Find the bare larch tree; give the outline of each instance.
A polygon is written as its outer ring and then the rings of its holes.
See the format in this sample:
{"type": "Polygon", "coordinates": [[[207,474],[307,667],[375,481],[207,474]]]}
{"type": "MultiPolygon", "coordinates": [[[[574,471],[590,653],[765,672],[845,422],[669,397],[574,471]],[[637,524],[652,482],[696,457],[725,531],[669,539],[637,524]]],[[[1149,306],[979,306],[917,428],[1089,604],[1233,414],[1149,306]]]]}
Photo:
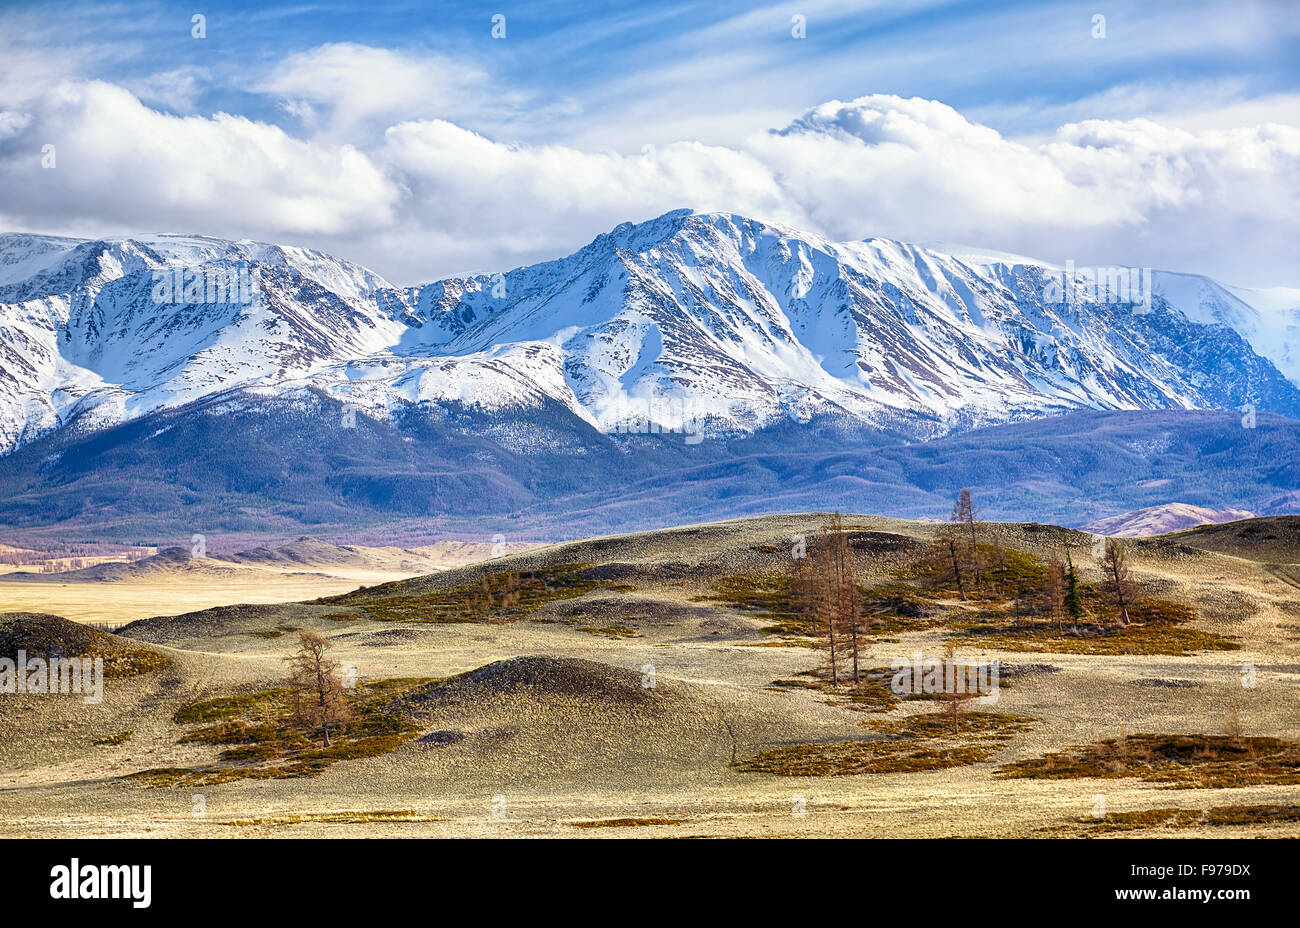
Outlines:
{"type": "Polygon", "coordinates": [[[854,686],[860,685],[859,654],[859,635],[860,606],[852,548],[840,513],[836,511],[824,533],[830,553],[830,587],[833,594],[833,606],[834,620],[849,634],[854,686]]]}
{"type": "Polygon", "coordinates": [[[964,700],[970,698],[970,694],[964,693],[964,684],[959,688],[956,682],[958,674],[965,674],[965,668],[957,665],[954,645],[949,641],[945,646],[942,671],[943,683],[940,694],[936,697],[945,704],[942,712],[952,720],[954,734],[959,732],[964,700]]]}
{"type": "Polygon", "coordinates": [[[981,578],[980,563],[976,530],[977,513],[973,503],[969,488],[962,488],[956,501],[950,518],[952,522],[964,526],[969,535],[971,565],[975,585],[978,586],[981,578]]]}
{"type": "Polygon", "coordinates": [[[951,568],[953,578],[962,601],[967,600],[963,579],[961,563],[962,559],[962,543],[959,536],[959,531],[956,526],[950,525],[941,529],[938,541],[942,556],[951,568]]]}
{"type": "Polygon", "coordinates": [[[808,542],[806,558],[796,558],[791,572],[789,594],[792,609],[797,613],[813,616],[820,633],[827,641],[829,673],[832,686],[839,686],[843,639],[847,638],[852,662],[854,684],[860,683],[859,650],[860,601],[856,580],[852,549],[841,517],[838,511],[818,536],[808,542]]]}
{"type": "Polygon", "coordinates": [[[1102,562],[1106,578],[1106,588],[1112,597],[1119,612],[1120,625],[1126,626],[1130,623],[1129,608],[1136,601],[1136,585],[1131,575],[1124,544],[1116,538],[1107,538],[1102,562]]]}
{"type": "Polygon", "coordinates": [[[349,719],[349,712],[343,697],[343,686],[338,674],[339,664],[325,655],[331,645],[325,637],[310,631],[301,631],[299,649],[287,658],[289,670],[285,683],[289,690],[290,705],[295,721],[309,732],[321,734],[324,747],[329,747],[331,731],[336,731],[349,719]]]}
{"type": "Polygon", "coordinates": [[[1065,566],[1058,551],[1053,548],[1046,570],[1043,592],[1045,611],[1050,621],[1054,621],[1058,629],[1058,634],[1063,633],[1063,623],[1066,612],[1065,598],[1066,588],[1065,566]]]}

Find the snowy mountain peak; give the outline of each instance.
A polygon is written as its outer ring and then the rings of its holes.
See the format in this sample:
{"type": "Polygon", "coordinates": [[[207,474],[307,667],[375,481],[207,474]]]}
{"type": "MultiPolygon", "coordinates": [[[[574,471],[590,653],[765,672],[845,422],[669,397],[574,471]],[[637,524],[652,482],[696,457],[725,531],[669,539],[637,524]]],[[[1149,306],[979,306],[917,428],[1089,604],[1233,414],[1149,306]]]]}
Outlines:
{"type": "Polygon", "coordinates": [[[887,428],[918,436],[1089,407],[1121,409],[1254,408],[1300,416],[1300,390],[1281,373],[1300,375],[1291,316],[1262,310],[1205,277],[1155,272],[1144,305],[1123,301],[1081,272],[1070,278],[1045,262],[948,246],[928,248],[880,238],[844,243],[732,214],[682,209],[639,223],[622,223],[565,259],[401,290],[364,268],[309,249],[186,235],[88,241],[19,234],[0,235],[0,451],[71,423],[90,429],[230,390],[318,390],[377,418],[455,403],[487,410],[556,404],[607,433],[655,426],[699,433],[748,432],[782,421],[831,417],[855,428],[887,428]],[[234,297],[216,285],[234,275],[234,297]]]}

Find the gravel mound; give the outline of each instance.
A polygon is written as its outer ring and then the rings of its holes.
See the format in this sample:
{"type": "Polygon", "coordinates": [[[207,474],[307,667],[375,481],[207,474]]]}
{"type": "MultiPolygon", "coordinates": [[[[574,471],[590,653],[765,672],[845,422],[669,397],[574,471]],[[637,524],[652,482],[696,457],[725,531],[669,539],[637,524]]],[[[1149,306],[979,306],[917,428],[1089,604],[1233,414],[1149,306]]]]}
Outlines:
{"type": "Polygon", "coordinates": [[[582,659],[545,656],[529,656],[495,662],[447,681],[433,692],[435,696],[476,700],[498,696],[523,696],[540,699],[548,697],[589,699],[607,704],[634,707],[651,705],[677,693],[679,686],[656,678],[654,687],[643,685],[648,679],[640,672],[582,659]]]}
{"type": "Polygon", "coordinates": [[[113,636],[55,615],[32,613],[8,613],[0,615],[0,655],[13,658],[20,649],[29,657],[72,656],[88,653],[112,640],[113,636]]]}
{"type": "Polygon", "coordinates": [[[39,658],[47,661],[56,658],[103,658],[105,674],[110,677],[131,676],[160,669],[170,662],[156,651],[137,648],[117,636],[54,615],[34,613],[0,613],[0,657],[16,660],[21,650],[27,659],[39,658]]]}

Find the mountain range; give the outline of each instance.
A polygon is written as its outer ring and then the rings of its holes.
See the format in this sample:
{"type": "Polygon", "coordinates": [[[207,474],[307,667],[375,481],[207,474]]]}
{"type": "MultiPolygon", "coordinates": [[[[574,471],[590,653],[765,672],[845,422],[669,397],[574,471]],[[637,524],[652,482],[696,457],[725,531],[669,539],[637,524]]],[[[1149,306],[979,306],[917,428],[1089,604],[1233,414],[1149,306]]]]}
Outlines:
{"type": "MultiPolygon", "coordinates": [[[[849,483],[812,465],[845,453],[867,470],[964,449],[951,474],[971,469],[1002,516],[1085,521],[1176,499],[1191,505],[1287,512],[1296,488],[1286,458],[1257,458],[1261,442],[1281,454],[1300,415],[1300,357],[1294,357],[1300,299],[1233,288],[1190,273],[1064,267],[1017,256],[875,239],[846,243],[730,214],[678,210],[640,224],[622,224],[565,259],[402,289],[358,265],[307,249],[185,235],[83,241],[22,233],[0,236],[0,523],[16,528],[87,527],[111,534],[161,532],[215,520],[247,530],[293,531],[397,516],[561,531],[580,507],[593,527],[641,528],[694,516],[824,501],[850,510],[924,516],[951,487],[901,472],[849,483]],[[1008,440],[1062,445],[1058,422],[1075,423],[1072,435],[1125,432],[1124,447],[1150,445],[1141,469],[1126,456],[1101,464],[1100,499],[1045,503],[1043,493],[1007,489],[1030,475],[995,459],[1008,440]],[[1219,451],[1234,470],[1190,481],[1173,429],[1211,458],[1219,451]],[[656,483],[669,503],[630,511],[623,502],[656,483]],[[801,455],[784,477],[756,479],[751,467],[801,455]]],[[[1043,465],[1042,488],[1060,479],[1062,494],[1090,482],[1062,459],[1043,465]]]]}

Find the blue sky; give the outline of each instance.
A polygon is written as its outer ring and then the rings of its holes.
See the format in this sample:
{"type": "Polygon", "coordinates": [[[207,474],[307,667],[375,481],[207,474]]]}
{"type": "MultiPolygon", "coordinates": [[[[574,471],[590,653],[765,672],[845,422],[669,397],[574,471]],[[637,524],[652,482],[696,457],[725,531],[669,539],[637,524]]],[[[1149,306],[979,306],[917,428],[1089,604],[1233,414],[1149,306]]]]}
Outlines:
{"type": "Polygon", "coordinates": [[[782,124],[816,103],[877,93],[941,100],[1008,136],[1055,130],[1063,112],[1078,118],[1128,118],[1149,114],[1187,121],[1216,120],[1218,111],[1297,92],[1300,85],[1300,11],[1293,2],[1003,2],[794,2],[755,7],[754,3],[570,3],[545,0],[527,3],[208,3],[4,4],[7,39],[20,46],[65,51],[79,60],[71,72],[145,89],[153,76],[179,72],[195,79],[191,92],[154,102],[174,111],[232,112],[295,127],[274,96],[258,90],[259,79],[287,57],[330,43],[349,42],[406,53],[444,56],[468,69],[483,70],[502,96],[517,96],[553,115],[543,123],[525,118],[503,122],[498,106],[463,124],[527,140],[600,140],[623,146],[674,141],[659,128],[693,120],[701,141],[734,142],[736,134],[782,124]],[[206,15],[207,39],[191,40],[191,15],[206,15]],[[492,16],[506,16],[506,39],[492,38],[492,16]],[[806,16],[806,38],[791,36],[794,15],[806,16]],[[647,125],[623,114],[659,109],[647,125]],[[1094,37],[1097,14],[1105,16],[1105,38],[1094,37]]]}
{"type": "Polygon", "coordinates": [[[1296,231],[1280,213],[1299,205],[1292,131],[1300,127],[1300,16],[1293,2],[973,2],[609,3],[198,3],[0,3],[0,177],[27,192],[0,204],[4,226],[82,235],[182,230],[318,243],[405,279],[563,254],[613,223],[678,206],[733,209],[806,226],[832,237],[940,238],[1014,250],[1047,247],[1047,259],[1175,265],[1257,284],[1300,282],[1279,238],[1296,231]],[[860,101],[859,111],[814,119],[818,132],[845,144],[831,153],[804,137],[775,152],[770,135],[830,101],[860,101]],[[57,136],[80,174],[32,174],[31,147],[57,136]],[[882,203],[852,185],[854,176],[901,189],[901,198],[882,203]],[[565,198],[533,189],[572,175],[579,186],[594,175],[598,182],[565,198]],[[811,173],[828,156],[844,198],[811,173]],[[220,150],[228,161],[200,171],[191,162],[220,150]],[[139,134],[134,149],[112,135],[113,124],[139,134]],[[150,132],[175,134],[175,145],[149,145],[150,132]],[[961,120],[913,102],[914,97],[949,107],[961,120]],[[206,16],[203,39],[190,35],[195,12],[206,16]],[[505,39],[492,38],[494,14],[505,15],[505,39]],[[1232,244],[1206,243],[1206,222],[1232,244]],[[220,184],[229,194],[214,207],[207,193],[220,184]],[[986,193],[1006,186],[1006,199],[991,204],[986,193]],[[136,197],[105,186],[117,176],[136,197]],[[901,144],[915,155],[905,162],[891,156],[901,144]],[[792,35],[795,16],[804,17],[805,37],[792,35]],[[228,172],[229,160],[248,162],[244,174],[228,172]],[[836,198],[852,202],[855,214],[835,210],[836,198]],[[955,172],[980,190],[956,189],[955,172]]]}

